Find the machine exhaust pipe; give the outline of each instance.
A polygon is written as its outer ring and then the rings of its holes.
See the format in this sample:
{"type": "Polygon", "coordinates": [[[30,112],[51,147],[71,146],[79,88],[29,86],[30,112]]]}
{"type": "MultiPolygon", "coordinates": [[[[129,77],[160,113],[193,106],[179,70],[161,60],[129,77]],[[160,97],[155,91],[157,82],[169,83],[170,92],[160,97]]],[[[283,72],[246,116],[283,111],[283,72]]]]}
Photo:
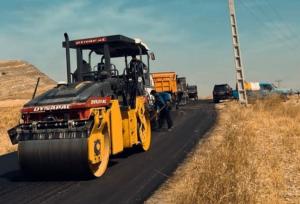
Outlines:
{"type": "Polygon", "coordinates": [[[104,44],[104,49],[105,65],[105,72],[106,70],[110,78],[111,74],[111,68],[110,57],[111,59],[110,54],[110,52],[108,44],[104,44]]]}
{"type": "Polygon", "coordinates": [[[34,91],[33,96],[32,94],[32,99],[34,99],[36,95],[37,89],[39,85],[40,79],[40,77],[38,77],[34,91]]]}
{"type": "Polygon", "coordinates": [[[70,50],[69,41],[69,37],[67,33],[64,33],[65,40],[66,46],[65,45],[66,51],[66,58],[67,74],[67,83],[70,84],[71,84],[71,74],[70,59],[70,50]]]}

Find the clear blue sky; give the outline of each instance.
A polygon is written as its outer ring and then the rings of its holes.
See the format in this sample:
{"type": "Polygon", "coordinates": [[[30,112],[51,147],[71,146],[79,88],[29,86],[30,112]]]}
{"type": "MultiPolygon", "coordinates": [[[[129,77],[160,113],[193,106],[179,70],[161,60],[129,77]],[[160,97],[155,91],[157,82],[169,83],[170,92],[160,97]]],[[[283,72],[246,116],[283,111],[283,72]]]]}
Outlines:
{"type": "MultiPolygon", "coordinates": [[[[202,96],[209,95],[215,83],[229,83],[234,86],[235,78],[227,0],[179,0],[167,1],[151,0],[142,2],[137,0],[81,0],[54,0],[50,1],[34,0],[11,0],[1,2],[0,13],[0,59],[23,59],[37,66],[44,72],[57,81],[65,80],[65,58],[64,51],[61,47],[64,32],[68,32],[71,38],[79,38],[115,34],[121,34],[143,39],[155,53],[157,59],[152,67],[152,71],[173,70],[182,76],[186,76],[190,84],[196,83],[202,96]]],[[[245,73],[247,81],[268,81],[273,82],[278,79],[283,80],[282,85],[289,88],[300,88],[300,0],[236,0],[237,13],[242,52],[245,66],[245,73]]]]}

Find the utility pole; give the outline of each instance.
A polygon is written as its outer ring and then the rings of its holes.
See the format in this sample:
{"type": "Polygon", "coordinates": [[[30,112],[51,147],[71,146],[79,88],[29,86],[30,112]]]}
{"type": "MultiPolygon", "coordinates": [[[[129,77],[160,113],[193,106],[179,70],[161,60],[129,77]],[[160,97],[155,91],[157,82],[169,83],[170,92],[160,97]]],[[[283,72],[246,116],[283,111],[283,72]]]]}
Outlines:
{"type": "Polygon", "coordinates": [[[282,80],[275,80],[276,83],[277,81],[277,87],[280,88],[282,80]]]}
{"type": "Polygon", "coordinates": [[[238,33],[236,16],[235,9],[234,0],[229,0],[230,21],[231,25],[232,35],[232,39],[234,55],[235,66],[236,76],[237,92],[238,90],[239,99],[240,103],[248,105],[247,104],[248,102],[245,88],[245,84],[244,69],[241,56],[240,46],[238,33]]]}

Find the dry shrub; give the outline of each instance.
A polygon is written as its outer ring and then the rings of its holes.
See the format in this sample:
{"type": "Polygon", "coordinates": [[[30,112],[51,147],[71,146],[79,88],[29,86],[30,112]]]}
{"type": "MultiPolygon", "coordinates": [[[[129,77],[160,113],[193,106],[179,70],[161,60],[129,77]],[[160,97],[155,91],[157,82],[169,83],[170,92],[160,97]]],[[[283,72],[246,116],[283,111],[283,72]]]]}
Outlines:
{"type": "Polygon", "coordinates": [[[300,202],[300,110],[300,105],[295,103],[282,102],[282,100],[271,98],[256,103],[246,108],[241,106],[237,103],[232,102],[220,111],[220,118],[211,134],[190,157],[185,164],[176,171],[174,178],[167,182],[148,202],[153,203],[296,203],[300,202]]]}

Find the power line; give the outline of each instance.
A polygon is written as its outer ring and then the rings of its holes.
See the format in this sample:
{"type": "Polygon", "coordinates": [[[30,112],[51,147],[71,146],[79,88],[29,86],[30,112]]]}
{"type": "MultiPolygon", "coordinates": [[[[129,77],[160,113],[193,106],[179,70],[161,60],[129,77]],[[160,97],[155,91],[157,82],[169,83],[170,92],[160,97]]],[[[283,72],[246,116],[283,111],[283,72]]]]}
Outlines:
{"type": "Polygon", "coordinates": [[[290,49],[294,49],[293,45],[295,44],[290,44],[291,41],[287,39],[290,38],[284,34],[281,29],[277,24],[272,21],[274,21],[271,17],[266,15],[267,11],[259,5],[259,3],[256,3],[258,9],[254,10],[246,1],[239,1],[244,8],[248,10],[257,21],[256,22],[261,24],[263,28],[267,28],[271,25],[269,25],[265,22],[267,21],[274,24],[272,25],[279,31],[275,33],[277,37],[275,38],[279,41],[286,44],[290,49]],[[259,15],[257,11],[261,11],[259,12],[263,15],[261,16],[259,15]]]}
{"type": "MultiPolygon", "coordinates": [[[[265,0],[263,0],[264,4],[264,5],[268,7],[268,9],[262,6],[261,5],[260,7],[258,3],[258,7],[260,9],[262,13],[266,14],[265,16],[269,19],[267,19],[272,25],[273,23],[273,27],[277,29],[280,33],[282,37],[282,40],[285,40],[288,45],[289,43],[289,47],[292,49],[295,49],[295,43],[292,43],[292,39],[293,41],[294,39],[291,29],[287,27],[286,23],[282,23],[281,27],[278,23],[279,22],[284,22],[283,18],[280,15],[270,3],[265,0]],[[274,19],[277,18],[277,20],[274,19]]],[[[261,0],[259,1],[263,2],[261,0]]]]}
{"type": "MultiPolygon", "coordinates": [[[[266,24],[264,19],[260,16],[258,14],[256,11],[257,10],[252,9],[250,5],[244,1],[240,1],[241,5],[247,10],[248,10],[251,15],[257,20],[255,21],[256,23],[261,25],[261,28],[264,28],[269,26],[266,24]]],[[[280,38],[281,38],[281,36],[277,36],[280,38]]]]}
{"type": "MultiPolygon", "coordinates": [[[[266,4],[271,10],[278,18],[279,19],[283,22],[287,22],[285,20],[278,10],[267,0],[263,0],[266,4]]],[[[290,36],[293,38],[297,38],[300,39],[300,37],[298,33],[296,32],[295,31],[290,25],[291,24],[286,23],[282,25],[287,28],[285,29],[289,30],[287,31],[290,32],[290,36]]],[[[297,40],[296,42],[298,42],[297,40]]]]}

